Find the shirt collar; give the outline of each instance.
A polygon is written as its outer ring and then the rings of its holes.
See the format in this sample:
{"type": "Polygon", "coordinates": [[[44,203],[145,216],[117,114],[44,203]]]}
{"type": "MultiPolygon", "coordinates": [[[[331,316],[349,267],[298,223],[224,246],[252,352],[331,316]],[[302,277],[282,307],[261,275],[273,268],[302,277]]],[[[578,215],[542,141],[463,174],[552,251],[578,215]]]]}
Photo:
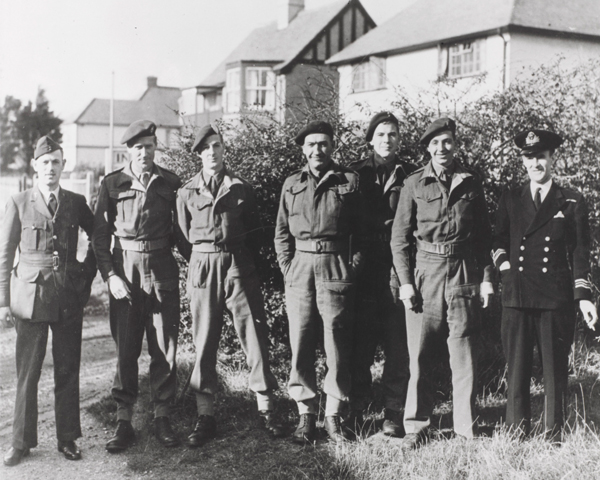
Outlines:
{"type": "Polygon", "coordinates": [[[540,196],[542,201],[544,200],[548,193],[552,185],[552,179],[551,179],[544,184],[540,184],[532,182],[530,182],[530,189],[532,197],[533,198],[535,198],[535,193],[538,188],[540,189],[540,196]]]}
{"type": "Polygon", "coordinates": [[[49,200],[50,194],[54,194],[57,203],[59,199],[59,195],[60,185],[58,186],[53,190],[48,191],[41,189],[39,185],[38,184],[38,189],[44,200],[47,206],[49,200]]]}

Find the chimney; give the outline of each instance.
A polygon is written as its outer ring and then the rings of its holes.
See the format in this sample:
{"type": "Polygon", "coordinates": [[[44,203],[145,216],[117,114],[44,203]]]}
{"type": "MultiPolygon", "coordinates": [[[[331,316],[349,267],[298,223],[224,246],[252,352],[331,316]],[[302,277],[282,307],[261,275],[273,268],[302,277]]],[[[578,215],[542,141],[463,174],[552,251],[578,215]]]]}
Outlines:
{"type": "Polygon", "coordinates": [[[286,28],[289,24],[304,8],[304,0],[279,0],[280,4],[278,10],[278,29],[280,30],[286,28]]]}
{"type": "Polygon", "coordinates": [[[148,76],[147,79],[147,87],[149,88],[153,87],[157,87],[157,77],[153,76],[148,76]]]}

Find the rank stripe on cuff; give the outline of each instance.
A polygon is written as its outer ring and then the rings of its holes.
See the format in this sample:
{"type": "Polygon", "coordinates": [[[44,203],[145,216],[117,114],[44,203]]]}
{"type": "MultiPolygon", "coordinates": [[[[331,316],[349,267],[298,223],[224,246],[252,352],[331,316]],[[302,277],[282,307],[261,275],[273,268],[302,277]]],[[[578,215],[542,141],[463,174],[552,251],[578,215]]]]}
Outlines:
{"type": "Polygon", "coordinates": [[[496,263],[498,259],[502,254],[506,254],[507,253],[505,249],[499,248],[501,249],[498,249],[492,253],[493,262],[496,263]]]}
{"type": "Polygon", "coordinates": [[[576,279],[574,283],[576,289],[577,288],[584,288],[589,290],[593,290],[592,289],[590,282],[584,279],[576,279]]]}

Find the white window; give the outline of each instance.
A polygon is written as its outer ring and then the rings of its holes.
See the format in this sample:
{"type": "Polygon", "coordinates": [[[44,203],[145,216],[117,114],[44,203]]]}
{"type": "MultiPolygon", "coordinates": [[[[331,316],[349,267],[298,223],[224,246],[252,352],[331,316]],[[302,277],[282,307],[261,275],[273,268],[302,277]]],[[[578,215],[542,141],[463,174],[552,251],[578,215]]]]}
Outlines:
{"type": "Polygon", "coordinates": [[[245,87],[246,89],[246,103],[249,108],[269,110],[273,110],[275,103],[275,76],[269,67],[250,67],[246,69],[245,87]]]}
{"type": "Polygon", "coordinates": [[[238,112],[240,109],[240,94],[241,96],[240,87],[240,68],[233,69],[229,69],[227,72],[226,83],[225,91],[226,89],[226,106],[227,112],[238,112]]]}
{"type": "Polygon", "coordinates": [[[449,78],[457,78],[479,74],[483,72],[482,49],[482,41],[473,41],[470,42],[452,45],[448,47],[448,68],[447,72],[449,78]]]}
{"type": "Polygon", "coordinates": [[[355,66],[353,70],[352,85],[353,91],[356,92],[380,89],[381,88],[385,88],[386,78],[385,66],[386,68],[385,58],[379,57],[372,57],[367,61],[355,66]]]}

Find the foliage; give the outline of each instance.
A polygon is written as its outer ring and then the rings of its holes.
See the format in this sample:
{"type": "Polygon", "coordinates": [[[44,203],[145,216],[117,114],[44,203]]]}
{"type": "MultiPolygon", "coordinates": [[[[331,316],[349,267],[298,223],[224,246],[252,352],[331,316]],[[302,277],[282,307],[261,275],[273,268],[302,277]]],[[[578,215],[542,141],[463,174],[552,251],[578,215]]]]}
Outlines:
{"type": "Polygon", "coordinates": [[[43,135],[49,135],[53,140],[60,142],[62,138],[60,127],[62,120],[54,115],[51,110],[43,89],[39,89],[37,95],[34,106],[30,100],[25,106],[20,100],[10,96],[6,96],[4,105],[0,110],[0,170],[5,172],[8,167],[18,170],[26,171],[33,156],[36,141],[43,135]]]}
{"type": "MultiPolygon", "coordinates": [[[[419,143],[419,137],[433,117],[450,114],[457,122],[457,157],[463,164],[479,173],[483,181],[492,221],[496,203],[502,191],[525,180],[521,159],[512,144],[512,138],[518,132],[531,128],[547,128],[560,134],[566,141],[556,153],[555,179],[561,184],[583,191],[588,202],[592,230],[596,239],[600,224],[600,144],[597,140],[600,129],[600,62],[595,61],[569,69],[559,60],[552,65],[544,66],[515,82],[506,90],[475,100],[466,100],[469,86],[458,96],[456,81],[441,80],[415,97],[398,88],[390,108],[400,120],[400,156],[409,162],[422,163],[427,160],[427,153],[419,143]]],[[[333,100],[319,102],[312,100],[310,105],[314,113],[310,117],[304,109],[295,118],[303,119],[280,124],[267,114],[247,114],[235,121],[220,122],[226,138],[226,158],[228,166],[254,185],[263,224],[269,234],[261,252],[262,261],[258,268],[261,278],[273,345],[280,350],[287,344],[287,328],[283,297],[283,281],[276,262],[272,241],[272,236],[281,188],[285,177],[304,164],[300,148],[294,142],[294,136],[307,121],[325,118],[335,126],[336,134],[335,160],[345,164],[364,155],[368,151],[363,139],[367,123],[350,121],[339,114],[333,100]]],[[[500,305],[498,301],[484,314],[484,332],[480,381],[482,388],[502,394],[504,366],[499,339],[500,305]]],[[[194,133],[189,131],[181,137],[181,148],[168,150],[164,162],[187,180],[200,169],[200,158],[189,152],[194,133]]],[[[228,326],[222,339],[222,346],[231,351],[239,348],[233,328],[228,326]]],[[[593,281],[600,286],[598,267],[599,249],[595,241],[592,249],[593,281]]],[[[438,382],[441,392],[449,392],[449,373],[440,368],[438,382]]],[[[367,119],[372,113],[367,105],[359,105],[367,119]]],[[[474,88],[485,79],[476,78],[473,82],[474,88]]],[[[190,319],[184,315],[184,323],[189,326],[190,319]]],[[[445,394],[440,400],[449,400],[445,394]]]]}

